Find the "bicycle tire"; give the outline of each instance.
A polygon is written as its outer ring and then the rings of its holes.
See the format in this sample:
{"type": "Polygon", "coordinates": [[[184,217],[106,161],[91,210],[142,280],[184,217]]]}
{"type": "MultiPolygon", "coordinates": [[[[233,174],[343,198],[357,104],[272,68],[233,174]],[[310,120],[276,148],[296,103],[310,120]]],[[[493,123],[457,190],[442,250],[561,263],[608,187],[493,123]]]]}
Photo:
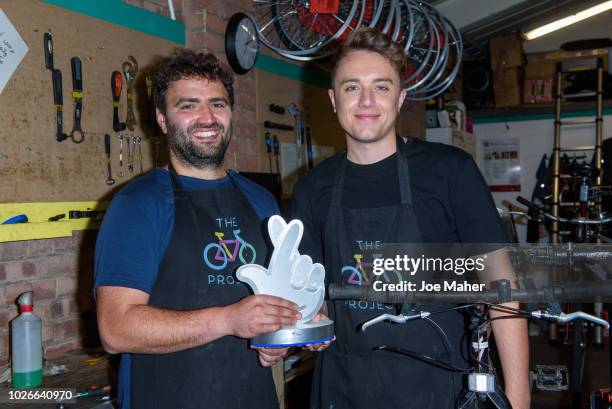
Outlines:
{"type": "MultiPolygon", "coordinates": [[[[210,268],[217,271],[222,270],[226,267],[228,263],[228,259],[227,255],[221,245],[217,243],[210,243],[203,249],[203,260],[206,265],[210,268]],[[208,257],[208,253],[211,249],[215,249],[217,251],[215,254],[219,253],[223,255],[223,261],[221,261],[221,264],[215,264],[209,261],[208,257]]],[[[219,261],[221,260],[215,260],[213,255],[213,260],[219,261]]]]}

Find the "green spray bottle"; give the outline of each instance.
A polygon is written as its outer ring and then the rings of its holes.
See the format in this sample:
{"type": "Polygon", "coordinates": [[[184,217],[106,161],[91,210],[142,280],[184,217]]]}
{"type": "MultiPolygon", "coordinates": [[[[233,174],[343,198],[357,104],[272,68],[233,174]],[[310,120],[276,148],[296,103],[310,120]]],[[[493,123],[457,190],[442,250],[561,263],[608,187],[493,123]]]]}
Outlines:
{"type": "Polygon", "coordinates": [[[40,318],[33,314],[33,292],[27,292],[20,295],[17,301],[20,308],[20,315],[12,321],[12,386],[16,388],[34,388],[42,385],[42,322],[40,318]]]}

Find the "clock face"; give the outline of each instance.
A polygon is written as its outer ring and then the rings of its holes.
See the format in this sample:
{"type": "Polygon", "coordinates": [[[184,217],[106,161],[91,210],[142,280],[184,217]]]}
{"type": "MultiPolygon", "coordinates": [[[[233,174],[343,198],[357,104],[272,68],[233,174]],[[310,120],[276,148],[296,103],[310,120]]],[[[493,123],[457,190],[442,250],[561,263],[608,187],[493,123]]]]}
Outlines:
{"type": "Polygon", "coordinates": [[[228,23],[226,34],[226,52],[228,61],[234,70],[239,74],[243,74],[249,71],[255,64],[259,48],[258,35],[256,27],[252,19],[243,13],[237,13],[232,17],[228,23]]]}

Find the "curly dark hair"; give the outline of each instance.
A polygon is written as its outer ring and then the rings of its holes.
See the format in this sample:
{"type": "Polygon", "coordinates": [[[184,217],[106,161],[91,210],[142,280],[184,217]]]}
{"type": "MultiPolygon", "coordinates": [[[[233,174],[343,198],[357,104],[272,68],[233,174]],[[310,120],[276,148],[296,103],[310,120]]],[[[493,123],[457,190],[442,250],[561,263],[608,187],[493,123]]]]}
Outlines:
{"type": "Polygon", "coordinates": [[[342,59],[352,52],[357,51],[368,51],[376,53],[387,59],[398,74],[401,80],[404,79],[407,69],[408,64],[406,56],[402,47],[387,35],[373,28],[361,28],[352,32],[336,52],[333,66],[331,74],[332,84],[333,85],[337,69],[342,59]]]}
{"type": "Polygon", "coordinates": [[[197,52],[189,49],[176,49],[172,55],[162,60],[156,73],[153,79],[153,96],[155,105],[164,115],[166,112],[166,97],[167,91],[171,83],[183,79],[197,78],[212,81],[218,81],[222,83],[229,97],[230,106],[233,107],[234,103],[233,74],[227,65],[222,62],[213,54],[197,52]]]}

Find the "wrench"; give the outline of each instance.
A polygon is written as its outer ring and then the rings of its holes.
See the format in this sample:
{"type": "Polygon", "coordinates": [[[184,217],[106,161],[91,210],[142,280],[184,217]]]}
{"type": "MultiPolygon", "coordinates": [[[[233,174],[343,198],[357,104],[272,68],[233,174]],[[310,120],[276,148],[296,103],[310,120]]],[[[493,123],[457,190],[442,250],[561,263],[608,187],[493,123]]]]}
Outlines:
{"type": "Polygon", "coordinates": [[[137,153],[137,157],[139,162],[139,170],[142,175],[143,171],[143,163],[142,144],[142,137],[138,136],[134,138],[136,138],[136,141],[138,145],[137,153]]]}
{"type": "Polygon", "coordinates": [[[138,64],[136,60],[133,56],[129,56],[127,61],[124,62],[122,66],[124,76],[126,80],[127,86],[127,111],[125,124],[129,130],[134,130],[134,126],[137,122],[134,112],[134,103],[135,83],[135,79],[138,72],[138,64]]]}
{"type": "Polygon", "coordinates": [[[77,57],[73,57],[71,60],[73,90],[72,94],[75,106],[74,113],[74,119],[73,128],[69,136],[73,141],[75,143],[81,143],[84,139],[84,134],[81,125],[81,120],[83,108],[83,84],[81,60],[77,57]]]}
{"type": "Polygon", "coordinates": [[[118,137],[120,145],[119,148],[119,163],[120,169],[118,173],[118,177],[123,177],[123,141],[124,137],[123,134],[119,134],[118,137]]]}
{"type": "Polygon", "coordinates": [[[111,168],[111,137],[108,133],[104,135],[105,143],[105,150],[107,162],[107,169],[108,175],[106,180],[106,184],[110,186],[110,185],[114,185],[115,181],[112,177],[111,168]]]}
{"type": "Polygon", "coordinates": [[[67,139],[69,137],[63,131],[63,104],[62,81],[62,74],[60,70],[54,69],[52,72],[52,77],[54,96],[54,103],[56,110],[56,138],[57,142],[61,142],[67,139]]]}
{"type": "Polygon", "coordinates": [[[126,136],[127,150],[127,155],[128,159],[127,163],[128,171],[132,174],[134,170],[133,163],[134,158],[133,151],[133,143],[135,138],[132,138],[130,135],[126,136]]]}

